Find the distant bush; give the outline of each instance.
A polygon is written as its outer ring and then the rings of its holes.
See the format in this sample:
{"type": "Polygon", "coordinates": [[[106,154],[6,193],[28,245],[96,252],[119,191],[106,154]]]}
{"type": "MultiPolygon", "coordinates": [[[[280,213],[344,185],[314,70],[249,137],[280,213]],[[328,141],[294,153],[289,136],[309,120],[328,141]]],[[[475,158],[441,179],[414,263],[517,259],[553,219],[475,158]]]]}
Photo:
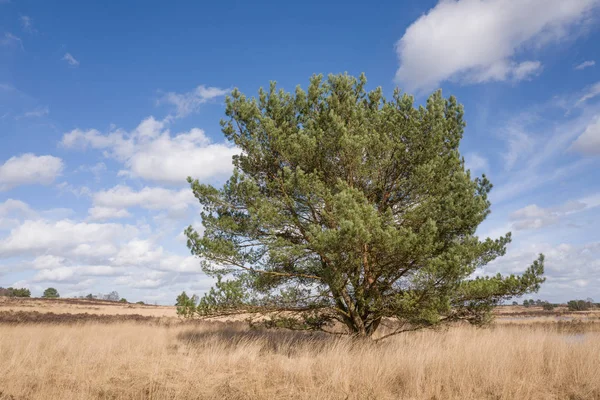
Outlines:
{"type": "Polygon", "coordinates": [[[121,298],[119,301],[119,302],[124,303],[128,303],[128,302],[125,298],[121,298]]]}
{"type": "Polygon", "coordinates": [[[529,307],[535,305],[535,304],[534,300],[529,300],[527,299],[523,301],[523,306],[525,307],[529,307]]]}
{"type": "Polygon", "coordinates": [[[43,293],[42,297],[45,298],[59,298],[60,296],[58,291],[57,290],[57,289],[50,287],[51,288],[47,288],[43,293]]]}
{"type": "Polygon", "coordinates": [[[20,297],[27,298],[31,297],[31,293],[29,289],[23,288],[14,288],[10,287],[8,288],[4,288],[0,287],[0,296],[13,297],[20,297]]]}
{"type": "Polygon", "coordinates": [[[546,301],[546,302],[543,303],[543,309],[545,310],[552,311],[556,307],[555,304],[550,303],[546,301]]]}
{"type": "Polygon", "coordinates": [[[570,300],[572,301],[568,301],[567,305],[569,310],[572,311],[585,311],[590,309],[593,307],[593,303],[591,301],[581,300],[570,300]]]}
{"type": "Polygon", "coordinates": [[[134,304],[144,305],[146,304],[142,301],[139,301],[134,304]]]}

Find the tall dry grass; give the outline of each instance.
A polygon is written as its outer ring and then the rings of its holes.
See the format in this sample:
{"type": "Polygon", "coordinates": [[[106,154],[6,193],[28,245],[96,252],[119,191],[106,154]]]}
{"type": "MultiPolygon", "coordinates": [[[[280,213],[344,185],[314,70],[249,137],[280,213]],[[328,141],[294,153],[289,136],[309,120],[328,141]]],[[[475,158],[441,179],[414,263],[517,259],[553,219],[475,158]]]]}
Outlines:
{"type": "Polygon", "coordinates": [[[541,328],[500,326],[493,329],[480,330],[462,326],[442,332],[415,332],[376,344],[321,336],[311,336],[278,331],[250,332],[238,325],[219,324],[167,327],[126,323],[109,325],[32,325],[0,326],[0,389],[6,398],[25,399],[380,399],[600,399],[600,335],[594,331],[582,336],[568,336],[549,327],[541,328]]]}

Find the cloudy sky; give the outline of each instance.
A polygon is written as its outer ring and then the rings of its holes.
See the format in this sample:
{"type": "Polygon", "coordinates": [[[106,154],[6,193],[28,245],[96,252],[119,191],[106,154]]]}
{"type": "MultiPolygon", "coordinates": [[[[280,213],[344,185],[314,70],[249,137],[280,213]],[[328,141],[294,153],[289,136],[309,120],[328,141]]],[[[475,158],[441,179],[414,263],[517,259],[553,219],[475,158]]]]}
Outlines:
{"type": "Polygon", "coordinates": [[[212,284],[186,249],[182,230],[190,224],[200,228],[199,208],[186,183],[188,175],[219,186],[228,176],[235,148],[224,141],[218,123],[223,114],[223,98],[234,86],[252,96],[272,79],[288,90],[307,83],[312,73],[366,72],[371,87],[381,86],[389,96],[396,86],[416,95],[420,104],[437,87],[465,104],[467,127],[461,149],[471,171],[487,174],[494,184],[492,213],[479,230],[480,235],[495,237],[512,230],[514,240],[506,256],[486,267],[480,274],[522,272],[540,251],[547,255],[547,280],[538,297],[554,301],[600,296],[600,64],[600,0],[504,0],[384,1],[376,7],[350,1],[258,2],[138,2],[105,2],[0,0],[0,286],[26,286],[37,296],[48,286],[56,287],[64,297],[116,290],[127,299],[170,304],[182,289],[200,294],[212,284]]]}

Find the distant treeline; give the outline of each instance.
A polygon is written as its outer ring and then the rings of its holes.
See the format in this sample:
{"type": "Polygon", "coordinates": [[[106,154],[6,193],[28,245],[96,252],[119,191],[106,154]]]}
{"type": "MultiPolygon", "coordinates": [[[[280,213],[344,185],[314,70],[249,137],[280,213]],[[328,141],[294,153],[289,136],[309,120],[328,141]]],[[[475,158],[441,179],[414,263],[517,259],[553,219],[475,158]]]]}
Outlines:
{"type": "MultiPolygon", "coordinates": [[[[128,303],[126,299],[119,296],[118,292],[114,291],[108,294],[89,294],[85,296],[74,297],[76,298],[90,300],[101,300],[128,303]]],[[[13,287],[6,288],[0,287],[0,297],[11,297],[30,298],[31,294],[30,290],[26,288],[11,288],[13,287]]],[[[60,295],[55,288],[47,288],[43,293],[42,298],[60,298],[60,295]]],[[[139,301],[134,304],[144,305],[144,301],[139,301]]]]}
{"type": "MultiPolygon", "coordinates": [[[[532,307],[536,306],[544,308],[546,310],[552,310],[559,306],[567,306],[570,311],[584,311],[589,310],[595,308],[600,308],[600,303],[595,303],[593,299],[589,298],[585,300],[571,300],[564,304],[555,303],[551,303],[547,301],[538,299],[537,300],[529,299],[524,300],[522,304],[525,307],[532,307]]],[[[517,301],[513,301],[512,305],[518,305],[517,301]]]]}
{"type": "Polygon", "coordinates": [[[29,289],[23,288],[11,288],[13,287],[6,288],[0,287],[0,296],[11,297],[31,297],[31,293],[29,289]]]}

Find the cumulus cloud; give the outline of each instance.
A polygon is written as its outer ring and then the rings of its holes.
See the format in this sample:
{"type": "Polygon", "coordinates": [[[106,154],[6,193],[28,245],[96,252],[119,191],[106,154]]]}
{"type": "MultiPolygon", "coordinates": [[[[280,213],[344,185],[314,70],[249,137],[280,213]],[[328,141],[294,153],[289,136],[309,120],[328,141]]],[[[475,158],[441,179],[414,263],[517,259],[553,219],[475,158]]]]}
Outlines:
{"type": "Polygon", "coordinates": [[[579,245],[575,245],[564,243],[553,244],[549,243],[526,244],[517,248],[509,248],[506,255],[495,260],[486,266],[483,273],[492,274],[499,272],[504,274],[515,273],[521,273],[541,252],[546,256],[545,269],[546,282],[542,286],[539,297],[553,301],[566,301],[565,294],[571,298],[581,298],[592,297],[600,291],[600,242],[591,242],[579,245]]]}
{"type": "Polygon", "coordinates": [[[73,56],[69,53],[67,53],[63,56],[62,60],[66,61],[71,67],[78,67],[80,64],[80,62],[73,56]]]}
{"type": "Polygon", "coordinates": [[[585,155],[600,155],[600,115],[594,121],[589,124],[585,130],[572,144],[570,148],[581,153],[585,155]]]}
{"type": "Polygon", "coordinates": [[[98,265],[99,266],[66,266],[50,269],[43,269],[36,273],[33,278],[33,281],[38,282],[42,281],[45,282],[80,282],[84,277],[112,276],[119,273],[118,269],[110,266],[98,265]]]}
{"type": "Polygon", "coordinates": [[[89,209],[89,216],[90,220],[97,221],[103,220],[114,219],[127,218],[132,216],[126,209],[113,208],[109,207],[93,207],[89,209]]]}
{"type": "Polygon", "coordinates": [[[29,217],[36,214],[35,211],[30,208],[29,205],[19,200],[8,199],[0,203],[0,230],[10,229],[18,225],[21,218],[29,217]]]}
{"type": "Polygon", "coordinates": [[[169,104],[173,106],[175,110],[175,116],[178,118],[184,117],[197,111],[201,105],[217,98],[222,97],[228,93],[230,89],[223,89],[215,87],[208,87],[204,85],[200,85],[190,92],[183,93],[169,92],[165,94],[159,102],[169,104]]]}
{"type": "Polygon", "coordinates": [[[573,69],[578,70],[582,70],[586,68],[595,66],[595,61],[593,60],[587,60],[589,61],[585,61],[580,64],[579,64],[573,69]]]}
{"type": "Polygon", "coordinates": [[[600,194],[596,194],[576,200],[570,201],[559,206],[544,208],[535,204],[529,205],[511,213],[510,218],[513,223],[512,227],[517,230],[538,229],[558,223],[564,217],[572,214],[589,210],[600,206],[600,194]]]}
{"type": "Polygon", "coordinates": [[[160,187],[145,187],[138,191],[123,185],[118,185],[110,189],[94,193],[93,198],[94,205],[119,209],[133,207],[140,207],[151,210],[168,209],[184,209],[196,202],[191,189],[183,189],[179,191],[171,190],[160,187]]]}
{"type": "Polygon", "coordinates": [[[443,81],[451,79],[469,83],[526,79],[540,72],[542,64],[535,60],[518,61],[525,48],[536,46],[541,47],[551,42],[565,38],[590,17],[591,12],[598,4],[598,0],[565,1],[561,0],[443,0],[412,24],[395,46],[400,64],[395,80],[403,85],[408,91],[424,91],[434,89],[443,81]]]}
{"type": "MultiPolygon", "coordinates": [[[[182,286],[190,281],[177,278],[182,274],[201,274],[202,270],[199,260],[192,256],[180,255],[164,248],[159,242],[160,238],[148,226],[113,223],[81,222],[65,219],[53,221],[44,218],[45,212],[34,211],[26,203],[16,200],[8,200],[0,204],[0,225],[5,215],[13,216],[16,222],[5,237],[0,236],[0,270],[4,259],[11,263],[13,270],[27,270],[33,273],[30,278],[20,282],[28,286],[56,283],[60,290],[86,290],[94,283],[96,290],[114,290],[114,285],[124,286],[129,290],[177,286],[171,293],[183,290],[182,286]]],[[[134,191],[128,189],[115,197],[127,205],[135,204],[148,196],[145,191],[134,191]]],[[[204,282],[204,287],[210,286],[211,278],[200,276],[199,280],[204,282]]],[[[153,207],[170,207],[170,203],[151,202],[153,207]]]]}
{"type": "Polygon", "coordinates": [[[0,191],[5,191],[20,185],[33,184],[49,185],[63,172],[64,167],[63,161],[59,158],[47,155],[43,156],[37,156],[30,153],[13,157],[7,160],[4,164],[0,164],[0,191]]]}
{"type": "Polygon", "coordinates": [[[17,214],[26,215],[30,215],[35,212],[29,207],[29,205],[22,201],[13,199],[8,199],[1,203],[0,204],[0,218],[11,215],[16,216],[17,214]]]}
{"type": "MultiPolygon", "coordinates": [[[[0,258],[29,255],[43,255],[50,249],[55,252],[59,252],[63,255],[72,251],[76,253],[79,251],[82,256],[86,256],[85,249],[79,246],[86,246],[91,250],[94,245],[108,245],[112,247],[124,240],[135,237],[139,232],[137,228],[133,226],[110,223],[103,224],[80,222],[70,220],[50,221],[40,219],[38,220],[27,220],[12,230],[6,238],[0,240],[0,258]]],[[[95,251],[100,250],[96,247],[95,251]]]]}
{"type": "Polygon", "coordinates": [[[103,150],[105,156],[114,158],[123,163],[127,169],[120,172],[121,176],[135,177],[158,182],[173,184],[184,184],[187,177],[191,176],[202,180],[227,175],[232,171],[232,156],[239,153],[238,149],[225,143],[212,143],[202,130],[194,128],[189,131],[172,135],[166,127],[166,122],[149,117],[140,123],[137,128],[130,132],[116,130],[103,134],[96,129],[86,130],[76,129],[63,135],[61,144],[68,148],[91,148],[103,150]]]}

